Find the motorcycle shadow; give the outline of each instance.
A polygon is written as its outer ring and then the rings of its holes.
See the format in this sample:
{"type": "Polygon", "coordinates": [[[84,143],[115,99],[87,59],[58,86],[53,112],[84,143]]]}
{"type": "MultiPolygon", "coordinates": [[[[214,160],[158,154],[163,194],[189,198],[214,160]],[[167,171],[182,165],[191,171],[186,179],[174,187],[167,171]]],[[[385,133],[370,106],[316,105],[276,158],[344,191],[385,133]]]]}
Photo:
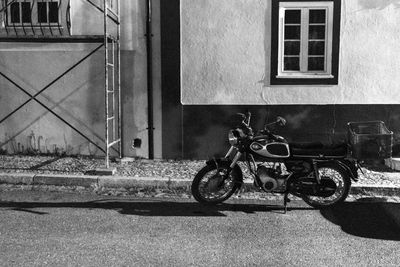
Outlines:
{"type": "Polygon", "coordinates": [[[347,233],[352,235],[365,238],[400,241],[400,204],[385,202],[385,199],[369,198],[362,198],[355,202],[345,202],[337,206],[328,209],[324,209],[320,211],[324,218],[341,227],[342,230],[347,233]]]}
{"type": "MultiPolygon", "coordinates": [[[[195,217],[227,217],[226,212],[242,212],[248,214],[252,214],[260,212],[266,212],[283,213],[283,207],[275,205],[244,203],[225,203],[213,206],[200,204],[196,202],[169,201],[164,199],[158,200],[134,200],[102,199],[98,200],[85,202],[0,202],[0,208],[7,208],[16,211],[31,213],[42,215],[48,215],[48,212],[39,212],[34,209],[41,208],[55,208],[94,209],[114,210],[124,215],[149,216],[154,216],[195,217]]],[[[287,211],[296,210],[313,210],[309,207],[290,207],[287,211]]]]}

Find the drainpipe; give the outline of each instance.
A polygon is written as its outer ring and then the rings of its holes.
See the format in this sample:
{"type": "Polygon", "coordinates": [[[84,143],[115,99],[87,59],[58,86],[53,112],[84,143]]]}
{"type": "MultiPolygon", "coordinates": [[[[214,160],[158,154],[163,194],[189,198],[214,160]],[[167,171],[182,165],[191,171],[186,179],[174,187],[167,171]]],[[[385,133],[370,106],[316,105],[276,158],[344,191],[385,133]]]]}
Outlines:
{"type": "Polygon", "coordinates": [[[154,159],[154,129],[153,106],[153,85],[152,54],[152,36],[153,38],[152,29],[152,0],[147,0],[146,9],[146,39],[147,61],[147,83],[148,105],[148,137],[149,155],[149,159],[154,159]]]}

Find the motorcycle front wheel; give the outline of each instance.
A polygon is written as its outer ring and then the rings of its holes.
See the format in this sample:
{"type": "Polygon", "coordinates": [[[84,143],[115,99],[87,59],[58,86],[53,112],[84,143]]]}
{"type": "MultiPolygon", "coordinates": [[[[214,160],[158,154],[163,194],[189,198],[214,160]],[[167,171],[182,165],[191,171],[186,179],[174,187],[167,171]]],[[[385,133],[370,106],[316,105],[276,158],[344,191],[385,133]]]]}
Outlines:
{"type": "Polygon", "coordinates": [[[237,183],[237,174],[235,170],[231,170],[228,175],[229,166],[226,162],[218,166],[218,170],[216,165],[208,165],[202,168],[196,175],[192,183],[191,189],[193,197],[199,202],[204,204],[208,204],[212,205],[220,203],[226,200],[240,187],[240,183],[237,183]]]}
{"type": "Polygon", "coordinates": [[[303,195],[302,198],[306,203],[313,207],[318,208],[324,208],[336,205],[344,201],[347,197],[350,191],[351,181],[349,177],[345,171],[340,167],[335,164],[328,163],[318,165],[318,171],[320,179],[328,179],[334,182],[336,186],[335,190],[331,196],[327,197],[315,196],[303,195]]]}

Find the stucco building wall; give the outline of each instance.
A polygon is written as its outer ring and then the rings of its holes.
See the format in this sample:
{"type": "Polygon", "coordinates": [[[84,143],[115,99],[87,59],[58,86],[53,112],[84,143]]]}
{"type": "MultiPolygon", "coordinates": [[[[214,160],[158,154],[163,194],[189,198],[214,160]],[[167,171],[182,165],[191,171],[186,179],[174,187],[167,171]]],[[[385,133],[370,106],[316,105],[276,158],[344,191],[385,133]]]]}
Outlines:
{"type": "Polygon", "coordinates": [[[205,159],[225,155],[230,146],[227,139],[227,131],[237,124],[236,112],[253,112],[252,126],[256,129],[260,129],[266,121],[272,121],[278,116],[284,116],[288,122],[286,126],[273,129],[275,133],[283,136],[290,142],[314,142],[319,141],[329,144],[346,141],[348,121],[361,121],[382,120],[394,134],[393,156],[400,156],[400,125],[399,120],[400,106],[396,101],[397,86],[399,79],[397,75],[399,50],[396,44],[399,40],[398,29],[399,9],[399,0],[388,1],[362,0],[342,0],[341,25],[341,47],[339,57],[339,83],[334,86],[271,86],[270,80],[271,26],[271,1],[241,0],[170,0],[161,2],[162,52],[163,146],[163,158],[205,159]]]}
{"type": "Polygon", "coordinates": [[[209,104],[213,105],[242,104],[270,105],[292,104],[400,104],[400,95],[398,91],[400,80],[398,73],[400,62],[398,58],[400,54],[400,1],[396,0],[358,0],[342,0],[339,65],[339,85],[309,86],[272,86],[270,82],[271,40],[271,1],[249,0],[181,0],[181,102],[185,105],[209,104]]]}

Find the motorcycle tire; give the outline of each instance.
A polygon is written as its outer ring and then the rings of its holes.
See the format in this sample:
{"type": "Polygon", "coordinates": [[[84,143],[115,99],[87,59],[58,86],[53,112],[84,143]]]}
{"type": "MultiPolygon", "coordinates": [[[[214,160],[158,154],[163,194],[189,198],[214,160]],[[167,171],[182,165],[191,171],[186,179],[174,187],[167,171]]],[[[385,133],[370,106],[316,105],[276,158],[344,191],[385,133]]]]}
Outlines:
{"type": "Polygon", "coordinates": [[[192,183],[191,190],[193,197],[200,203],[209,205],[213,205],[221,203],[231,197],[240,187],[240,183],[237,182],[237,177],[238,175],[235,170],[231,170],[228,178],[224,179],[220,173],[226,172],[229,168],[228,163],[223,163],[218,166],[218,171],[216,165],[208,165],[202,168],[196,175],[192,183]],[[208,189],[213,186],[216,187],[213,189],[219,189],[217,193],[223,190],[222,194],[213,197],[207,188],[204,188],[204,186],[209,187],[208,189]],[[203,181],[210,175],[207,181],[203,181]],[[229,188],[225,188],[226,185],[229,185],[229,188]],[[210,186],[210,182],[214,184],[210,186]],[[207,193],[210,193],[210,195],[207,196],[207,193]]]}
{"type": "Polygon", "coordinates": [[[302,198],[307,204],[315,208],[321,209],[333,206],[343,202],[347,197],[349,193],[351,185],[351,181],[348,175],[339,165],[332,163],[318,163],[318,170],[320,177],[328,177],[334,181],[337,185],[335,192],[332,196],[328,197],[317,197],[313,196],[303,195],[302,198]],[[335,178],[332,178],[333,174],[335,174],[335,178]]]}

